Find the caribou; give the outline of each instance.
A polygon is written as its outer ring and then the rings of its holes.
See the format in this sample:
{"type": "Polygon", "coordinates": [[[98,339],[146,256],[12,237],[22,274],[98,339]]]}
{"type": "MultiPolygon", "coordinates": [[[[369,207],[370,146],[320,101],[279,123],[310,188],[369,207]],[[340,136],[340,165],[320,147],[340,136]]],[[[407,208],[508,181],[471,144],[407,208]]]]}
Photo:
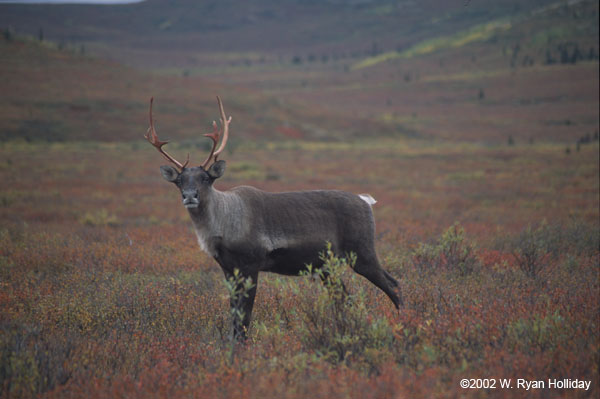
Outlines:
{"type": "Polygon", "coordinates": [[[402,305],[402,298],[397,281],[380,265],[375,249],[375,225],[372,206],[376,201],[369,195],[363,194],[359,195],[337,190],[323,190],[271,193],[249,186],[238,186],[222,192],[216,189],[213,183],[225,173],[226,162],[219,159],[228,141],[231,116],[227,119],[221,99],[217,95],[217,101],[220,114],[220,128],[214,120],[212,132],[203,135],[212,140],[212,147],[208,156],[200,166],[189,167],[189,153],[184,163],[179,162],[161,148],[168,142],[160,141],[154,127],[152,112],[153,97],[150,101],[149,119],[150,125],[145,137],[171,165],[160,166],[162,177],[169,182],[174,183],[180,191],[183,205],[190,215],[200,248],[215,259],[229,280],[236,274],[252,281],[252,287],[240,301],[232,299],[230,304],[244,316],[241,320],[233,318],[233,334],[239,340],[244,341],[248,330],[255,298],[259,272],[270,272],[286,275],[299,275],[306,271],[309,264],[316,270],[324,264],[320,255],[328,244],[335,253],[354,253],[356,257],[354,271],[363,276],[385,293],[397,309],[402,305]]]}

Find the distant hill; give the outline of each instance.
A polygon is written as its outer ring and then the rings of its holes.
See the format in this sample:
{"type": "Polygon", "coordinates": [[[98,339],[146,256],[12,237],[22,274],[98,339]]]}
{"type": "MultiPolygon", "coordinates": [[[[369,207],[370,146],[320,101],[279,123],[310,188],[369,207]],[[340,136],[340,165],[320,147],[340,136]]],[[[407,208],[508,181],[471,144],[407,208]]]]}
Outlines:
{"type": "Polygon", "coordinates": [[[157,109],[167,102],[171,108],[161,118],[176,128],[175,137],[195,137],[198,117],[211,123],[214,91],[229,94],[225,102],[245,124],[240,137],[336,139],[366,135],[496,142],[547,140],[571,142],[598,129],[598,1],[514,0],[328,1],[294,0],[231,1],[149,0],[141,3],[115,6],[85,5],[0,5],[0,29],[6,37],[28,35],[27,54],[17,52],[7,41],[0,48],[3,59],[15,58],[1,67],[4,90],[18,90],[12,107],[22,118],[5,111],[1,124],[11,127],[4,132],[38,131],[42,121],[17,104],[22,100],[38,113],[44,111],[54,130],[69,138],[134,139],[138,133],[103,129],[100,115],[124,126],[138,126],[144,115],[148,95],[157,96],[157,109]],[[48,80],[42,91],[32,84],[40,73],[48,80]],[[104,103],[110,113],[97,113],[104,103]],[[88,129],[90,120],[98,129],[88,129]],[[61,106],[52,99],[63,98],[61,106]],[[63,130],[60,122],[72,127],[63,130]]]}
{"type": "MultiPolygon", "coordinates": [[[[60,142],[71,140],[114,141],[142,141],[148,125],[149,98],[155,96],[154,116],[161,139],[177,139],[171,146],[208,146],[208,140],[201,135],[212,130],[211,122],[219,117],[215,97],[219,95],[223,98],[227,113],[234,116],[232,146],[239,140],[247,141],[277,138],[302,138],[308,133],[297,128],[303,120],[311,120],[313,124],[323,122],[322,128],[333,125],[329,132],[335,132],[340,123],[329,119],[322,112],[311,110],[309,117],[306,109],[288,104],[252,91],[228,87],[196,76],[184,77],[144,72],[117,63],[89,56],[80,49],[64,47],[58,43],[12,34],[0,35],[0,52],[3,61],[0,66],[0,141],[11,140],[60,142]]],[[[370,122],[351,118],[341,123],[359,126],[370,122]]],[[[326,138],[334,139],[340,136],[332,133],[326,138]]]]}
{"type": "MultiPolygon", "coordinates": [[[[494,19],[515,17],[555,2],[555,0],[499,0],[489,1],[473,0],[447,1],[441,0],[395,1],[383,0],[361,1],[262,0],[252,1],[226,0],[215,1],[181,0],[148,0],[142,3],[113,6],[97,5],[16,5],[0,4],[0,27],[13,29],[17,32],[36,36],[41,33],[48,39],[76,46],[101,43],[133,50],[162,50],[167,54],[177,51],[202,52],[262,52],[287,56],[311,52],[318,53],[362,55],[408,47],[427,38],[451,34],[466,27],[488,22],[494,19]]],[[[184,64],[178,57],[173,63],[184,64]]]]}

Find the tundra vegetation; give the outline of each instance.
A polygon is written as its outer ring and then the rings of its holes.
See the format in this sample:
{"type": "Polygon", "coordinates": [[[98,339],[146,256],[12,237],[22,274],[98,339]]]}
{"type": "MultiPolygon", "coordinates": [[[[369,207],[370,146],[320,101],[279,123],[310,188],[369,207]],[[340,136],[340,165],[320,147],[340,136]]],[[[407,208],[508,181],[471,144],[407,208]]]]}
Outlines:
{"type": "MultiPolygon", "coordinates": [[[[597,397],[600,359],[600,297],[597,2],[580,1],[547,8],[507,24],[475,23],[475,28],[445,39],[443,32],[410,46],[390,47],[390,41],[368,42],[369,64],[339,48],[298,51],[298,58],[256,55],[249,64],[237,61],[257,54],[223,54],[224,69],[212,54],[168,53],[198,63],[182,76],[181,69],[145,71],[90,57],[102,45],[86,42],[84,51],[51,41],[61,23],[28,37],[3,26],[0,41],[0,315],[0,398],[316,398],[597,397]],[[200,250],[188,215],[175,191],[157,172],[163,162],[144,140],[149,96],[161,96],[155,110],[160,137],[173,140],[169,151],[179,159],[208,151],[202,135],[215,117],[214,94],[220,94],[234,118],[230,143],[219,159],[227,160],[227,173],[214,185],[221,190],[248,184],[272,192],[320,188],[370,194],[375,198],[376,248],[382,266],[399,281],[405,305],[398,312],[383,292],[352,271],[353,256],[324,249],[319,255],[331,275],[326,285],[310,276],[261,275],[247,343],[240,346],[232,339],[230,317],[244,317],[229,312],[230,293],[242,298],[251,287],[234,275],[227,283],[216,262],[200,250]],[[590,390],[460,389],[462,378],[507,378],[531,381],[563,379],[592,381],[590,390]]],[[[126,57],[147,57],[158,63],[165,59],[139,49],[126,57]]],[[[425,27],[460,22],[452,14],[425,27]]],[[[390,9],[362,7],[371,15],[387,15],[390,9]]],[[[165,26],[161,34],[177,31],[180,18],[165,26]]],[[[0,18],[15,17],[8,5],[0,18]]],[[[231,30],[218,28],[216,35],[230,35],[231,30]]],[[[108,46],[117,58],[122,50],[108,46]]]]}
{"type": "MultiPolygon", "coordinates": [[[[156,155],[142,146],[127,144],[3,144],[2,149],[2,218],[0,270],[1,291],[0,376],[3,397],[289,397],[366,397],[479,395],[474,391],[462,391],[458,384],[463,377],[537,378],[556,375],[594,381],[598,363],[598,161],[598,146],[584,148],[576,160],[554,145],[534,149],[469,147],[485,179],[472,171],[473,163],[453,146],[397,145],[389,141],[364,153],[360,145],[306,145],[302,152],[280,148],[276,157],[267,149],[238,149],[231,169],[255,162],[261,179],[232,174],[222,185],[236,185],[243,181],[274,190],[281,186],[310,185],[317,174],[323,184],[354,191],[365,188],[380,200],[374,209],[378,225],[377,249],[383,265],[400,280],[405,304],[399,313],[383,293],[352,271],[352,258],[326,251],[322,255],[333,276],[327,286],[310,277],[262,276],[247,345],[235,345],[231,340],[228,286],[218,265],[199,249],[187,215],[170,186],[156,176],[156,155]],[[385,171],[392,178],[357,183],[355,164],[344,161],[362,153],[375,176],[385,171]],[[263,160],[273,168],[293,162],[297,163],[277,180],[268,179],[263,160]],[[528,169],[529,180],[512,178],[525,164],[545,166],[528,169]],[[339,294],[342,280],[349,293],[346,298],[339,294]]],[[[493,391],[494,395],[510,398],[511,392],[493,391]]],[[[544,391],[541,396],[560,395],[562,391],[544,391]]]]}

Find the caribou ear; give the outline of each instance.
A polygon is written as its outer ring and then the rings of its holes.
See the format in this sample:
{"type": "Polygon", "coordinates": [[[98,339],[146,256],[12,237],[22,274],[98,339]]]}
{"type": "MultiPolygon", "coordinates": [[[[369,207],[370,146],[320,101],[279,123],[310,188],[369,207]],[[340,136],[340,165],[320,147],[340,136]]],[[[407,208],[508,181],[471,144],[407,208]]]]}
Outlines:
{"type": "Polygon", "coordinates": [[[219,160],[212,165],[207,172],[208,174],[213,180],[218,178],[222,176],[225,171],[226,163],[224,160],[219,160]]]}
{"type": "Polygon", "coordinates": [[[164,165],[160,167],[161,173],[164,179],[170,182],[174,182],[177,178],[179,174],[177,170],[176,169],[172,167],[167,165],[164,165]]]}

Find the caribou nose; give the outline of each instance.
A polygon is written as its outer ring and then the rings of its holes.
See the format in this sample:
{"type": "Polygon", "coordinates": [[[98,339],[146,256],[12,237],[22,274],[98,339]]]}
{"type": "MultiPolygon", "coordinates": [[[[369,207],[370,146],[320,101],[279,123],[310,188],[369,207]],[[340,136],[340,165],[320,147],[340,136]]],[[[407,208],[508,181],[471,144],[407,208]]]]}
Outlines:
{"type": "Polygon", "coordinates": [[[183,203],[186,208],[192,208],[197,207],[199,203],[198,196],[198,191],[194,189],[185,189],[183,190],[182,191],[182,197],[183,203]]]}

